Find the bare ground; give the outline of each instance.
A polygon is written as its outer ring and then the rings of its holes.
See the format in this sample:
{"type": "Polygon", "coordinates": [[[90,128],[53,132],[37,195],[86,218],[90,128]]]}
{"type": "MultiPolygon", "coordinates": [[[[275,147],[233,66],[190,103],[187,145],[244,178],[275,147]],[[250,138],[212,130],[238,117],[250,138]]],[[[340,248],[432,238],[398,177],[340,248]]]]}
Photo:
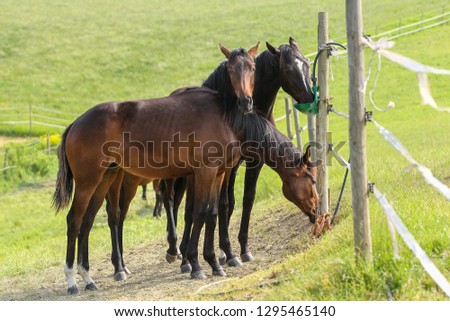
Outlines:
{"type": "MultiPolygon", "coordinates": [[[[307,240],[304,236],[309,233],[311,225],[306,217],[295,209],[290,211],[285,208],[268,210],[264,219],[253,218],[250,233],[250,247],[255,258],[252,262],[244,263],[242,267],[223,267],[228,277],[213,277],[207,263],[201,260],[202,266],[208,276],[206,280],[193,280],[186,274],[181,274],[179,267],[180,261],[170,264],[165,261],[166,242],[162,239],[154,242],[141,245],[131,249],[125,249],[125,262],[133,274],[125,281],[118,282],[113,280],[113,268],[109,258],[109,253],[105,253],[102,257],[91,257],[91,275],[100,289],[99,291],[81,291],[80,295],[72,296],[67,295],[63,266],[55,266],[31,275],[8,278],[0,280],[0,300],[35,301],[39,300],[48,301],[69,300],[96,301],[116,300],[135,301],[208,300],[201,292],[209,285],[227,281],[245,276],[260,269],[264,269],[279,261],[290,254],[298,252],[305,248],[307,240]]],[[[234,252],[239,254],[239,248],[236,239],[239,218],[235,216],[231,223],[231,234],[234,252]]],[[[82,279],[77,278],[81,290],[84,286],[82,279]]],[[[215,296],[212,300],[219,299],[215,296]]]]}

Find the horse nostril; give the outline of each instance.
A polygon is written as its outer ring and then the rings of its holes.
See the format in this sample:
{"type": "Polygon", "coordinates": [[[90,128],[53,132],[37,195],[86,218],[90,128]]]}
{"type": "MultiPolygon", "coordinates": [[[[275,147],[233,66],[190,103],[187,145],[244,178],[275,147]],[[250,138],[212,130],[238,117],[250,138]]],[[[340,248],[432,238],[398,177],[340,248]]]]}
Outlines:
{"type": "Polygon", "coordinates": [[[253,100],[251,96],[246,96],[238,99],[238,105],[242,112],[247,113],[248,113],[252,112],[253,106],[253,100]]]}

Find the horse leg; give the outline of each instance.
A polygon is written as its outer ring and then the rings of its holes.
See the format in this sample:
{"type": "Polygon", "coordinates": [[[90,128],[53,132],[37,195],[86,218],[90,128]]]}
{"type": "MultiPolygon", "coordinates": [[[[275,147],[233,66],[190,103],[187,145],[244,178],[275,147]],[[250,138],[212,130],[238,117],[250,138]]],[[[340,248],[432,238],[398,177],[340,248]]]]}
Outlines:
{"type": "Polygon", "coordinates": [[[182,240],[180,244],[180,251],[182,255],[182,262],[180,268],[182,273],[189,273],[193,270],[187,258],[187,250],[193,223],[192,216],[193,209],[194,205],[194,185],[193,187],[194,179],[193,175],[186,178],[186,193],[185,214],[184,219],[185,217],[185,223],[183,235],[182,240]]]}
{"type": "Polygon", "coordinates": [[[226,263],[230,266],[241,266],[242,264],[240,260],[233,254],[229,237],[228,229],[229,225],[229,185],[231,177],[235,178],[236,174],[235,168],[227,172],[220,192],[219,205],[219,245],[221,252],[219,259],[220,264],[223,265],[226,263]]]}
{"type": "Polygon", "coordinates": [[[125,270],[123,266],[122,255],[120,248],[120,238],[123,233],[119,233],[119,223],[121,215],[120,214],[121,210],[119,206],[119,202],[120,194],[123,178],[123,171],[120,171],[116,178],[110,187],[108,193],[108,201],[106,206],[108,215],[108,224],[110,228],[112,248],[111,260],[114,266],[115,270],[114,279],[117,281],[126,279],[126,274],[125,270]]]}
{"type": "Polygon", "coordinates": [[[237,172],[241,163],[240,161],[239,164],[232,169],[230,175],[228,182],[228,213],[227,211],[228,220],[227,224],[229,225],[229,222],[234,211],[235,205],[234,187],[237,174],[237,172]]]}
{"type": "Polygon", "coordinates": [[[95,191],[97,186],[101,180],[101,175],[96,179],[98,180],[92,179],[96,176],[91,176],[91,179],[83,180],[79,180],[79,184],[76,184],[74,196],[72,204],[66,218],[67,226],[67,239],[66,262],[64,270],[69,294],[79,294],[79,289],[75,277],[75,272],[73,267],[75,258],[75,252],[76,242],[84,216],[90,200],[95,191]]]}
{"type": "Polygon", "coordinates": [[[174,216],[175,224],[177,227],[177,223],[178,211],[180,206],[185,192],[186,191],[187,177],[180,177],[176,179],[175,178],[174,191],[174,216]]]}
{"type": "Polygon", "coordinates": [[[217,213],[209,212],[206,217],[205,232],[203,254],[204,258],[212,268],[212,274],[215,276],[227,276],[223,269],[219,263],[216,259],[214,251],[214,234],[217,221],[217,213]]]}
{"type": "Polygon", "coordinates": [[[198,247],[200,235],[209,210],[215,205],[213,195],[216,186],[221,184],[216,184],[217,169],[213,168],[203,168],[195,175],[194,186],[194,206],[192,215],[193,225],[187,251],[187,257],[192,267],[191,278],[205,279],[206,277],[202,270],[198,260],[198,247]]]}
{"type": "MultiPolygon", "coordinates": [[[[174,199],[173,212],[173,216],[175,224],[175,227],[177,227],[178,217],[178,213],[186,188],[187,177],[180,177],[176,179],[175,178],[174,191],[174,199]]],[[[182,256],[180,250],[179,249],[177,252],[177,258],[182,260],[182,256]]]]}
{"type": "MultiPolygon", "coordinates": [[[[204,244],[203,255],[204,258],[212,268],[213,275],[218,276],[226,276],[226,275],[221,266],[216,259],[214,249],[214,233],[217,221],[218,206],[219,194],[222,188],[222,181],[226,175],[222,174],[217,177],[214,188],[213,192],[213,196],[210,204],[213,204],[213,206],[208,212],[206,217],[205,232],[204,244]]],[[[228,174],[227,177],[228,180],[228,174]]]]}
{"type": "Polygon", "coordinates": [[[239,234],[238,239],[240,243],[241,249],[241,258],[243,262],[247,262],[253,260],[253,257],[248,247],[248,233],[250,217],[255,198],[257,181],[258,178],[263,165],[258,163],[256,164],[247,164],[244,187],[243,205],[241,221],[239,234]]]}
{"type": "Polygon", "coordinates": [[[156,200],[154,209],[153,214],[154,217],[161,217],[161,213],[163,201],[163,194],[161,189],[163,182],[159,180],[154,180],[153,183],[153,187],[155,192],[156,200]]]}
{"type": "Polygon", "coordinates": [[[78,237],[78,264],[77,268],[78,272],[82,277],[85,283],[85,290],[98,290],[98,287],[96,286],[89,273],[89,256],[88,252],[89,244],[89,235],[92,228],[95,217],[102,204],[106,194],[111,184],[117,173],[117,170],[109,169],[105,174],[101,183],[100,183],[90,201],[85,214],[78,237]]]}
{"type": "Polygon", "coordinates": [[[175,182],[173,178],[169,180],[164,180],[165,187],[164,198],[164,206],[166,210],[167,216],[167,225],[166,229],[167,233],[167,240],[169,244],[169,248],[166,252],[166,261],[169,263],[173,263],[177,259],[178,251],[176,241],[177,243],[177,237],[176,224],[174,216],[174,184],[175,182]]]}
{"type": "Polygon", "coordinates": [[[143,200],[147,200],[146,192],[147,190],[147,185],[145,184],[146,185],[142,185],[142,198],[143,200]]]}
{"type": "MultiPolygon", "coordinates": [[[[219,246],[220,250],[219,259],[220,264],[223,265],[227,263],[227,256],[224,251],[220,245],[220,242],[226,242],[225,238],[229,239],[228,234],[228,228],[231,216],[233,213],[235,205],[234,186],[237,173],[241,162],[232,169],[230,176],[228,180],[228,184],[227,195],[221,195],[220,198],[219,209],[219,246]],[[223,234],[226,227],[226,236],[223,234]]],[[[231,250],[231,243],[230,248],[231,250]]]]}
{"type": "MultiPolygon", "coordinates": [[[[139,185],[140,178],[136,176],[130,175],[124,175],[122,179],[119,202],[120,216],[118,226],[118,243],[122,265],[124,270],[127,275],[131,275],[131,271],[127,267],[124,262],[123,255],[123,227],[131,202],[135,196],[137,192],[139,185]]],[[[119,184],[118,182],[115,183],[119,184]]]]}

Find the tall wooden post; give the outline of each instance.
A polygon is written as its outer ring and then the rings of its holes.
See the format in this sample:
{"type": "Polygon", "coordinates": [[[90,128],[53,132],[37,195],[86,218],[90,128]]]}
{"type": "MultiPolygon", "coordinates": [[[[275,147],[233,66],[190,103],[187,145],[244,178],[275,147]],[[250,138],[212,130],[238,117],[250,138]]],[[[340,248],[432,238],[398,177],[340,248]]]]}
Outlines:
{"type": "Polygon", "coordinates": [[[301,153],[302,152],[303,154],[302,137],[302,129],[299,118],[299,111],[298,113],[297,109],[293,108],[294,125],[295,125],[296,136],[297,146],[301,153]]]}
{"type": "Polygon", "coordinates": [[[368,184],[366,164],[366,160],[365,101],[364,78],[364,48],[362,42],[363,33],[362,16],[362,7],[361,0],[346,0],[346,19],[348,50],[349,89],[349,130],[350,152],[351,176],[352,199],[354,234],[354,244],[357,260],[361,258],[370,262],[372,261],[372,248],[370,232],[370,223],[368,201],[368,184]]]}
{"type": "Polygon", "coordinates": [[[292,141],[293,137],[291,125],[290,114],[291,112],[289,98],[285,98],[285,105],[286,115],[287,131],[288,136],[292,141]]]}
{"type": "MultiPolygon", "coordinates": [[[[308,112],[307,119],[308,135],[310,144],[314,144],[316,143],[316,135],[315,122],[315,118],[313,114],[308,112]]],[[[311,157],[314,162],[318,161],[317,160],[316,149],[313,145],[314,148],[311,149],[311,157]]]]}
{"type": "MultiPolygon", "coordinates": [[[[318,107],[319,111],[316,121],[317,132],[316,136],[318,148],[317,153],[318,166],[317,169],[317,189],[320,197],[319,210],[319,214],[324,214],[328,213],[328,187],[327,164],[327,158],[328,144],[327,140],[328,124],[327,110],[328,104],[328,56],[326,51],[319,54],[318,65],[318,72],[319,98],[319,103],[318,107]]],[[[318,17],[318,40],[319,48],[328,42],[328,12],[319,12],[318,17]]]]}

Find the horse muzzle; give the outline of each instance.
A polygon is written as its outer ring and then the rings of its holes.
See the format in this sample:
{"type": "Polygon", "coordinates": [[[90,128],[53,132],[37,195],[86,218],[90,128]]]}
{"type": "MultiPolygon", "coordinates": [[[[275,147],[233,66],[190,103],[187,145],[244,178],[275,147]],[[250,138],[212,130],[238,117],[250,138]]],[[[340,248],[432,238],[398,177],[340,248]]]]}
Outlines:
{"type": "Polygon", "coordinates": [[[240,97],[238,100],[238,106],[241,112],[245,114],[250,113],[253,111],[253,100],[251,96],[247,96],[243,97],[240,97]]]}

